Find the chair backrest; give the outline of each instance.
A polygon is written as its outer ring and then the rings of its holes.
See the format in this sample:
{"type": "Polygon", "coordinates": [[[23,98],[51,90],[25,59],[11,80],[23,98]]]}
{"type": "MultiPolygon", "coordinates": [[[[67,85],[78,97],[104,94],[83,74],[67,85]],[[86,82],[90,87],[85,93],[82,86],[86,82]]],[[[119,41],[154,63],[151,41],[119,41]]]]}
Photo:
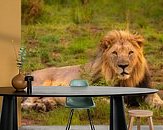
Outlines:
{"type": "Polygon", "coordinates": [[[70,83],[70,87],[88,87],[89,85],[87,81],[88,80],[77,79],[73,79],[75,80],[71,80],[70,83]]]}
{"type": "MultiPolygon", "coordinates": [[[[94,106],[94,103],[91,97],[66,97],[66,106],[70,107],[71,108],[89,108],[90,106],[94,106]]],[[[88,87],[89,85],[87,81],[88,80],[77,79],[73,79],[75,80],[71,80],[69,85],[71,86],[69,87],[88,87]]]]}

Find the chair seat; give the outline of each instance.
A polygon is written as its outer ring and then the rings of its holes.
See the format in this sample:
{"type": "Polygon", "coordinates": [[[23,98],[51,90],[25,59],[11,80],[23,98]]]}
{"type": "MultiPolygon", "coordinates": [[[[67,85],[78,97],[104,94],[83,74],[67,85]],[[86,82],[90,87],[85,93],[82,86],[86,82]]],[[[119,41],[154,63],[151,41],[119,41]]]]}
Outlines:
{"type": "Polygon", "coordinates": [[[128,111],[130,116],[139,117],[149,117],[153,115],[153,112],[148,110],[130,110],[128,111]]]}
{"type": "Polygon", "coordinates": [[[153,112],[148,110],[129,110],[128,113],[129,111],[130,121],[128,126],[128,130],[132,130],[134,119],[135,118],[137,118],[137,130],[140,130],[141,129],[140,125],[141,123],[141,119],[142,117],[146,117],[148,120],[149,124],[149,128],[150,130],[154,130],[152,118],[153,112]]]}
{"type": "Polygon", "coordinates": [[[88,109],[92,107],[95,107],[95,103],[94,103],[92,98],[90,97],[67,97],[67,101],[65,105],[65,107],[71,108],[76,109],[74,108],[78,109],[82,108],[83,109],[88,109]]]}

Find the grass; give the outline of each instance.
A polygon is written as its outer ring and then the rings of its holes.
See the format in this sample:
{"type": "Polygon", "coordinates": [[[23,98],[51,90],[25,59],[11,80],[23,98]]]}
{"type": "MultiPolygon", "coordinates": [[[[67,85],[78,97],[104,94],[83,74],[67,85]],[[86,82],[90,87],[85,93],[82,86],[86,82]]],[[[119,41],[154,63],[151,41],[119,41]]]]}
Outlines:
{"type": "MultiPolygon", "coordinates": [[[[41,125],[55,125],[53,124],[62,125],[66,125],[67,123],[68,118],[70,110],[70,109],[62,107],[58,107],[54,110],[49,112],[40,113],[33,111],[23,111],[22,114],[22,118],[25,119],[32,120],[35,122],[35,126],[36,124],[41,125]]],[[[109,105],[106,100],[101,100],[101,98],[95,98],[95,101],[96,107],[91,109],[91,113],[92,113],[94,119],[94,123],[97,124],[108,124],[109,120],[109,105]]],[[[87,115],[87,111],[85,110],[75,110],[72,122],[72,124],[79,124],[77,125],[89,124],[88,116],[87,115]]]]}
{"type": "Polygon", "coordinates": [[[75,2],[59,2],[54,0],[50,0],[50,2],[45,1],[43,7],[41,4],[42,9],[44,12],[39,18],[38,23],[28,24],[29,25],[22,24],[22,42],[28,49],[27,63],[24,69],[25,71],[29,71],[43,68],[51,66],[63,66],[77,64],[83,64],[89,61],[90,57],[95,54],[95,49],[99,43],[103,35],[108,31],[114,29],[126,29],[126,23],[129,22],[130,30],[135,30],[145,36],[147,41],[145,47],[145,54],[148,61],[153,65],[159,69],[162,65],[163,62],[161,56],[162,55],[161,50],[163,46],[162,31],[159,25],[162,25],[163,21],[160,21],[162,13],[159,12],[163,9],[160,7],[161,2],[160,0],[156,2],[154,0],[146,1],[142,1],[138,0],[137,2],[131,3],[127,0],[118,1],[108,0],[110,1],[105,0],[99,1],[100,0],[93,1],[89,1],[87,5],[82,5],[79,0],[75,0],[75,2]],[[28,62],[32,59],[37,59],[30,63],[28,62]],[[141,8],[138,6],[144,6],[147,8],[141,8]],[[127,11],[130,13],[127,15],[127,11]],[[129,17],[127,21],[127,16],[129,17]]]}
{"type": "MultiPolygon", "coordinates": [[[[49,112],[44,112],[42,113],[34,111],[23,111],[22,114],[22,118],[24,119],[31,120],[34,122],[33,125],[66,125],[68,120],[68,116],[70,111],[70,109],[62,107],[58,107],[54,110],[49,112]]],[[[93,117],[94,124],[99,125],[108,125],[109,123],[110,110],[110,106],[109,99],[105,97],[102,98],[94,98],[94,99],[96,106],[96,107],[91,109],[91,113],[93,117]]],[[[153,119],[154,125],[162,125],[163,123],[163,110],[158,109],[154,108],[151,107],[146,104],[141,104],[141,106],[139,107],[129,107],[131,108],[126,107],[125,110],[127,122],[129,121],[128,110],[135,109],[139,109],[150,110],[154,112],[153,119]]],[[[88,125],[89,123],[87,114],[86,110],[76,110],[72,119],[72,124],[75,125],[88,125]]],[[[142,118],[141,122],[145,125],[147,123],[145,118],[142,118]]]]}
{"type": "MultiPolygon", "coordinates": [[[[146,41],[144,47],[144,53],[147,60],[148,61],[152,76],[152,80],[155,88],[163,90],[163,74],[162,76],[163,68],[163,29],[162,31],[163,23],[163,10],[162,6],[163,2],[162,0],[139,0],[130,2],[130,0],[90,0],[87,4],[83,4],[78,0],[71,1],[65,0],[42,0],[39,3],[35,3],[32,7],[39,10],[35,14],[31,13],[31,19],[29,19],[28,11],[23,10],[22,19],[22,46],[27,47],[27,56],[24,67],[24,72],[31,72],[40,69],[53,66],[57,66],[57,67],[70,65],[83,64],[88,63],[91,58],[95,56],[102,37],[109,31],[115,29],[122,30],[127,28],[127,24],[129,24],[129,28],[131,32],[138,32],[145,37],[146,41]]],[[[34,120],[39,120],[40,124],[49,125],[56,124],[61,125],[66,124],[69,110],[61,107],[47,113],[27,112],[23,112],[23,118],[34,120]]],[[[95,124],[104,124],[108,123],[109,108],[107,103],[103,103],[101,99],[96,99],[96,108],[91,110],[94,115],[95,124]]],[[[154,124],[163,124],[163,112],[159,110],[150,107],[143,104],[140,108],[154,110],[154,124]]],[[[86,124],[87,115],[83,112],[79,112],[80,116],[76,113],[73,120],[73,124],[86,124]]],[[[26,6],[29,1],[23,0],[24,4],[22,4],[25,9],[31,9],[26,6]]],[[[97,83],[97,85],[102,85],[107,84],[102,80],[97,83]]]]}

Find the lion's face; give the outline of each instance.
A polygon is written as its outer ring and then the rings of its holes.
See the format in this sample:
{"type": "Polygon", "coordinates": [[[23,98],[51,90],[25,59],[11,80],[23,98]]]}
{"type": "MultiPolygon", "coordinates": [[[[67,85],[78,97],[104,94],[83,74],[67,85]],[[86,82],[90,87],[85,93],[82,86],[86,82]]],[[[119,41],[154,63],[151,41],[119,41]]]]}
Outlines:
{"type": "Polygon", "coordinates": [[[134,46],[128,41],[120,42],[121,41],[116,41],[107,51],[106,49],[106,54],[105,54],[108,59],[109,64],[115,72],[119,79],[124,80],[129,78],[134,68],[134,67],[139,60],[138,59],[138,55],[136,50],[134,46]]]}
{"type": "Polygon", "coordinates": [[[112,31],[103,39],[101,44],[102,52],[102,63],[103,65],[102,70],[104,74],[107,79],[111,79],[116,76],[118,79],[122,80],[126,80],[133,76],[133,74],[138,76],[140,74],[135,74],[137,70],[135,72],[135,68],[137,69],[141,67],[140,65],[143,59],[142,46],[142,44],[143,38],[138,35],[134,35],[129,33],[125,31],[112,31]]]}

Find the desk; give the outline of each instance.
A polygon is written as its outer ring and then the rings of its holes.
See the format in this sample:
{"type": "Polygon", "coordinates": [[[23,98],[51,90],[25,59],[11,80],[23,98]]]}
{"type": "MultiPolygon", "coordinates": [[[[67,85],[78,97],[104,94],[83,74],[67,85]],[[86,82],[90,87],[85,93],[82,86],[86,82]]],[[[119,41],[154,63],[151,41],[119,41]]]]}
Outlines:
{"type": "Polygon", "coordinates": [[[75,87],[77,88],[58,86],[50,87],[46,87],[40,86],[42,87],[36,86],[38,87],[33,87],[33,92],[32,94],[28,94],[24,91],[25,92],[15,92],[15,89],[11,87],[1,87],[0,90],[0,96],[3,96],[3,102],[1,118],[0,126],[0,130],[18,130],[17,119],[17,97],[67,97],[65,96],[78,97],[76,96],[84,97],[88,96],[92,97],[103,96],[110,96],[111,102],[110,107],[110,130],[127,130],[127,127],[125,117],[124,109],[123,96],[134,95],[143,95],[148,94],[155,93],[159,90],[154,89],[140,88],[119,87],[94,86],[86,87],[75,87]]]}

